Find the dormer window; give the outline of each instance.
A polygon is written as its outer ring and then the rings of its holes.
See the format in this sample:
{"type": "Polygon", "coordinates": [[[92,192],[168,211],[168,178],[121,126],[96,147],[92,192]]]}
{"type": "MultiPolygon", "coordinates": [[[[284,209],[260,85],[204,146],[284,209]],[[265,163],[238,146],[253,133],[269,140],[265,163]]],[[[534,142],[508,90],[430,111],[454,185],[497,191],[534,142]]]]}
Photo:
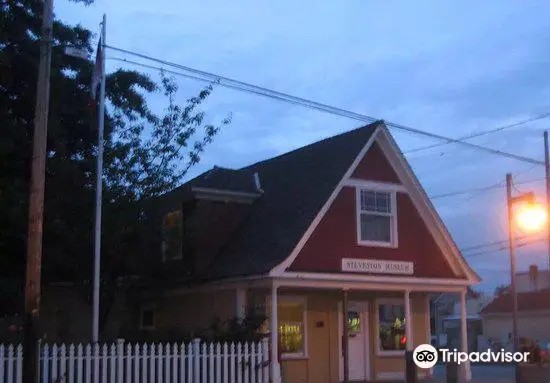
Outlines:
{"type": "Polygon", "coordinates": [[[358,244],[367,246],[397,247],[397,229],[396,198],[395,191],[391,191],[364,189],[357,188],[357,226],[358,244]]]}

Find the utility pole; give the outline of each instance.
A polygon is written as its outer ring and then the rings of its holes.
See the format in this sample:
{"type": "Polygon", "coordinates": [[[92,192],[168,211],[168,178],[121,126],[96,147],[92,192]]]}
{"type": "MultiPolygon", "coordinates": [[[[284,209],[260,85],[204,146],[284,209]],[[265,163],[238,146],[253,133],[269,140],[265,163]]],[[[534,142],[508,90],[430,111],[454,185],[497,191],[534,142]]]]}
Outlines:
{"type": "MultiPolygon", "coordinates": [[[[546,131],[544,132],[545,158],[545,167],[546,189],[546,203],[548,218],[550,215],[550,158],[549,151],[548,132],[546,131]]],[[[547,227],[548,247],[548,270],[550,270],[550,218],[549,218],[549,222],[547,227]]]]}
{"type": "Polygon", "coordinates": [[[36,383],[38,378],[37,363],[37,327],[39,319],[41,276],[41,268],[43,225],[45,177],[45,170],[47,142],[47,130],[49,107],[51,59],[53,14],[53,0],[43,0],[42,25],[40,36],[40,51],[35,110],[30,194],[26,269],[24,335],[23,383],[36,383]]]}
{"type": "Polygon", "coordinates": [[[514,223],[513,210],[513,204],[515,200],[519,200],[519,198],[515,199],[512,195],[512,190],[513,184],[512,173],[506,174],[507,198],[508,221],[509,241],[510,264],[511,274],[511,286],[510,284],[513,305],[512,310],[512,333],[514,352],[519,352],[518,323],[517,312],[518,314],[518,305],[516,285],[516,268],[515,245],[514,223]]]}
{"type": "Polygon", "coordinates": [[[96,346],[99,338],[100,286],[100,272],[101,246],[102,192],[103,159],[104,143],[104,126],[105,104],[105,88],[106,84],[105,65],[105,60],[106,54],[105,50],[106,40],[106,16],[104,13],[102,21],[101,45],[99,46],[100,62],[100,96],[98,116],[98,147],[97,164],[96,187],[95,215],[94,236],[94,272],[93,295],[93,303],[92,340],[96,346]]]}

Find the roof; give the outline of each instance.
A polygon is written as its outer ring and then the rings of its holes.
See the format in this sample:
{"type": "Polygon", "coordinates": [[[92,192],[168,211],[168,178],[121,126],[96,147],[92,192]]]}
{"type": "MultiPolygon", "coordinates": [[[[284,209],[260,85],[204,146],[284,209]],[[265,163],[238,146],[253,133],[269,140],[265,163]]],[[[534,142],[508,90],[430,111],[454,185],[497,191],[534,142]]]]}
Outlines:
{"type": "MultiPolygon", "coordinates": [[[[518,303],[518,311],[533,311],[550,310],[550,289],[547,289],[538,291],[518,293],[517,299],[518,303]]],[[[481,310],[481,314],[504,313],[512,312],[513,304],[513,298],[512,294],[507,293],[496,297],[493,301],[488,304],[481,310]]]]}
{"type": "Polygon", "coordinates": [[[296,245],[341,179],[381,122],[377,121],[369,125],[313,143],[282,155],[236,170],[216,167],[190,181],[186,185],[198,187],[206,187],[237,191],[256,191],[253,176],[257,171],[264,194],[255,201],[248,216],[202,275],[200,279],[217,279],[250,275],[266,274],[288,256],[296,245]]]}
{"type": "Polygon", "coordinates": [[[257,193],[253,172],[245,169],[237,170],[215,166],[210,170],[205,172],[185,184],[188,186],[193,187],[200,187],[233,191],[253,193],[257,193]]]}

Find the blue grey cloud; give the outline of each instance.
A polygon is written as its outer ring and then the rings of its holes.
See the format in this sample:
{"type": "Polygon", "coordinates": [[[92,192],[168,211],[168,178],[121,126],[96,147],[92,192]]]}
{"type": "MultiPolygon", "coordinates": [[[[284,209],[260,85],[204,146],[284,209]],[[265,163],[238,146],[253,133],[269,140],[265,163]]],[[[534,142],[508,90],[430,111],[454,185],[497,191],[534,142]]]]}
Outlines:
{"type": "MultiPolygon", "coordinates": [[[[455,137],[521,120],[550,110],[550,81],[547,76],[550,54],[547,48],[550,37],[550,4],[546,1],[521,2],[494,0],[471,3],[456,1],[375,2],[371,1],[328,2],[256,1],[248,0],[229,3],[217,0],[199,2],[160,0],[98,0],[88,8],[65,0],[56,1],[56,15],[69,22],[82,24],[96,32],[103,11],[108,14],[108,42],[113,45],[275,89],[429,131],[455,137]]],[[[190,177],[215,165],[238,167],[290,150],[358,126],[359,122],[225,89],[217,89],[205,107],[213,123],[233,111],[233,123],[219,135],[190,177]]],[[[430,195],[485,186],[503,181],[506,172],[520,173],[517,180],[542,177],[542,168],[453,145],[447,145],[409,156],[411,164],[430,195]]],[[[461,248],[506,238],[504,189],[489,192],[437,199],[433,201],[461,248]]],[[[478,138],[472,142],[536,158],[542,158],[542,132],[548,122],[542,121],[494,135],[478,138]]],[[[484,278],[481,288],[490,289],[507,280],[506,251],[471,258],[472,264],[484,278]]],[[[544,265],[546,248],[540,247],[522,248],[519,266],[526,269],[531,262],[544,265]]],[[[397,141],[404,150],[436,142],[394,130],[397,141]]],[[[203,85],[181,79],[181,101],[193,94],[203,85]]],[[[542,197],[541,183],[522,186],[523,190],[534,190],[542,197]]],[[[154,108],[162,108],[161,98],[155,96],[150,99],[154,108]]],[[[119,64],[109,60],[108,68],[113,69],[119,64]]]]}

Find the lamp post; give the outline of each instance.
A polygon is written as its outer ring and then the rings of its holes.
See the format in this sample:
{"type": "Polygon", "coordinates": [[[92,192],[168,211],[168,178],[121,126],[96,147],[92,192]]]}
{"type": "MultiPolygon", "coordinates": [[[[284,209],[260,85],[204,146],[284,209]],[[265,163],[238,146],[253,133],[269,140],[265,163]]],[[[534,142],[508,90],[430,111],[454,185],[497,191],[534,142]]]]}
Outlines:
{"type": "Polygon", "coordinates": [[[516,266],[515,247],[514,222],[517,220],[520,227],[527,231],[533,231],[540,230],[546,222],[547,216],[546,209],[535,202],[535,197],[532,192],[524,193],[512,197],[512,189],[513,183],[512,174],[506,174],[507,196],[509,245],[511,272],[511,292],[513,304],[512,311],[512,333],[514,352],[519,352],[518,321],[518,303],[516,287],[516,266]],[[521,202],[526,204],[517,216],[514,213],[514,204],[521,202]]]}

